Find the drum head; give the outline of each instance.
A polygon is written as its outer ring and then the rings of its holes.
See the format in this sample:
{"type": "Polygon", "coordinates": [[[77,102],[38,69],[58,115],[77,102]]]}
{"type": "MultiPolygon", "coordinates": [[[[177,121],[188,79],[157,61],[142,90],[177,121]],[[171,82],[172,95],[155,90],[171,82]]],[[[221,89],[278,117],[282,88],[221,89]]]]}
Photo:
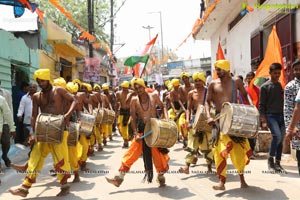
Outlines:
{"type": "Polygon", "coordinates": [[[220,130],[222,133],[223,134],[227,134],[229,131],[231,127],[231,123],[233,115],[233,109],[231,103],[227,102],[224,102],[222,108],[220,115],[221,116],[220,121],[220,130]]]}
{"type": "Polygon", "coordinates": [[[149,122],[147,122],[145,127],[144,134],[146,134],[150,131],[152,131],[152,134],[151,134],[146,137],[145,136],[145,141],[148,146],[152,146],[156,141],[157,140],[157,136],[159,133],[159,131],[158,120],[154,118],[151,118],[149,122]]]}
{"type": "Polygon", "coordinates": [[[205,110],[204,106],[200,104],[199,104],[197,108],[197,109],[194,120],[192,128],[194,129],[197,128],[198,123],[199,119],[201,116],[201,115],[205,110]]]}

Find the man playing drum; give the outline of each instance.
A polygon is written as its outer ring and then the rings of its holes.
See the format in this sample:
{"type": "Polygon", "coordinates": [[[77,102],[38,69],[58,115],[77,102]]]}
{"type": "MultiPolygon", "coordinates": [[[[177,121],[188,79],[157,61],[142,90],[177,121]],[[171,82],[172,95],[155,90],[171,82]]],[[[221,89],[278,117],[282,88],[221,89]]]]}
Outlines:
{"type": "MultiPolygon", "coordinates": [[[[105,84],[102,85],[103,94],[101,94],[103,99],[104,99],[103,106],[103,108],[113,111],[112,104],[112,102],[109,97],[110,96],[109,91],[109,85],[105,83],[105,84]]],[[[112,135],[112,124],[103,123],[102,125],[103,143],[105,147],[107,144],[107,137],[111,137],[112,135]]]]}
{"type": "MultiPolygon", "coordinates": [[[[116,101],[116,97],[113,91],[111,92],[110,93],[110,88],[108,84],[104,84],[103,83],[104,87],[102,87],[103,91],[103,93],[108,99],[110,104],[109,109],[114,111],[114,107],[112,107],[112,105],[115,106],[116,101]]],[[[107,137],[108,136],[111,141],[112,139],[112,132],[115,131],[115,125],[116,127],[115,118],[113,124],[108,124],[108,133],[107,137]]]]}
{"type": "MultiPolygon", "coordinates": [[[[184,105],[185,109],[187,109],[187,99],[189,91],[193,90],[194,89],[194,85],[190,83],[189,76],[190,75],[186,72],[182,72],[180,75],[181,80],[185,83],[179,87],[179,96],[180,100],[184,105]]],[[[183,136],[183,147],[185,148],[187,145],[187,141],[188,131],[186,125],[186,120],[185,122],[186,117],[185,112],[181,114],[179,121],[180,131],[183,136]]]]}
{"type": "MultiPolygon", "coordinates": [[[[97,151],[102,151],[103,149],[102,142],[101,125],[102,124],[95,124],[94,133],[91,138],[91,144],[95,144],[97,140],[97,151]]],[[[98,102],[96,103],[92,103],[93,105],[94,110],[99,111],[98,109],[102,109],[103,103],[102,104],[101,90],[101,86],[97,84],[94,84],[93,88],[93,92],[92,92],[97,98],[98,102]]]]}
{"type": "MultiPolygon", "coordinates": [[[[68,158],[68,151],[67,142],[68,132],[64,130],[62,142],[58,144],[45,142],[36,142],[30,154],[27,171],[28,171],[22,185],[18,188],[9,190],[11,194],[20,196],[25,197],[29,194],[28,190],[36,180],[38,174],[41,170],[45,159],[51,151],[55,164],[55,168],[57,173],[57,177],[60,181],[61,186],[61,190],[56,196],[63,196],[68,194],[70,186],[67,183],[67,179],[70,178],[70,166],[68,158]]],[[[31,126],[33,131],[30,134],[31,140],[34,140],[34,136],[35,126],[38,114],[40,109],[41,113],[46,113],[54,115],[63,115],[66,125],[68,125],[71,114],[74,109],[76,105],[76,99],[62,87],[56,87],[51,85],[50,78],[50,69],[40,69],[34,72],[34,79],[38,84],[41,89],[41,91],[34,94],[33,97],[33,106],[31,126]],[[64,112],[63,102],[65,101],[72,102],[70,107],[68,111],[64,112]]]]}
{"type": "MultiPolygon", "coordinates": [[[[93,98],[88,90],[91,90],[91,85],[86,83],[82,83],[81,86],[81,92],[78,92],[76,96],[78,96],[78,98],[82,100],[79,101],[79,109],[86,114],[92,114],[93,112],[92,103],[91,103],[93,98]]],[[[90,170],[86,167],[86,160],[87,162],[89,148],[90,142],[90,135],[88,136],[85,134],[81,132],[80,131],[79,142],[81,145],[81,147],[79,153],[80,156],[79,161],[80,168],[82,171],[86,171],[90,170]]]]}
{"type": "Polygon", "coordinates": [[[133,84],[138,96],[132,98],[130,105],[130,110],[132,121],[131,125],[134,133],[134,138],[129,148],[124,155],[122,161],[119,171],[118,175],[111,179],[110,178],[106,178],[108,182],[118,187],[120,186],[124,179],[125,174],[129,171],[132,165],[139,158],[142,153],[143,155],[145,170],[146,174],[144,180],[147,179],[148,182],[152,182],[153,176],[153,172],[152,159],[158,174],[157,180],[160,187],[165,186],[165,180],[164,173],[168,172],[169,166],[168,164],[169,158],[167,151],[163,152],[164,148],[160,149],[152,147],[148,147],[145,142],[141,137],[144,133],[145,124],[152,118],[156,118],[156,106],[158,105],[164,112],[165,117],[167,113],[164,107],[157,94],[151,93],[147,93],[145,90],[146,87],[143,79],[136,79],[131,82],[135,84],[133,84]]]}
{"type": "MultiPolygon", "coordinates": [[[[210,142],[211,136],[211,128],[199,127],[191,128],[191,123],[195,120],[195,116],[198,106],[203,105],[204,108],[206,98],[207,88],[205,87],[206,79],[203,73],[195,72],[192,77],[194,82],[195,89],[188,93],[188,98],[186,116],[186,125],[189,129],[188,138],[188,146],[187,151],[189,151],[185,159],[187,165],[183,168],[181,167],[178,171],[182,173],[189,174],[189,168],[191,163],[195,163],[197,153],[199,148],[204,155],[207,163],[208,173],[211,173],[212,171],[213,154],[210,142]]],[[[198,115],[198,120],[203,120],[206,125],[205,119],[201,119],[198,115]]],[[[198,114],[204,114],[203,112],[198,114]]]]}
{"type": "MultiPolygon", "coordinates": [[[[170,92],[170,96],[169,101],[170,99],[170,104],[171,108],[168,110],[168,114],[171,120],[174,120],[178,128],[178,130],[182,130],[181,129],[179,125],[179,117],[180,117],[182,113],[184,113],[186,109],[180,99],[179,91],[180,83],[179,79],[172,79],[171,83],[173,87],[173,88],[170,92]]],[[[187,138],[183,135],[182,136],[183,138],[187,138]]],[[[184,144],[185,144],[187,139],[185,141],[184,139],[184,144]]],[[[184,145],[185,148],[186,145],[184,145]]]]}
{"type": "Polygon", "coordinates": [[[130,139],[129,136],[128,128],[130,115],[130,103],[133,92],[134,91],[129,90],[129,87],[130,85],[128,81],[123,81],[122,85],[121,83],[122,90],[117,92],[116,95],[116,106],[115,104],[116,116],[118,121],[117,122],[118,129],[124,141],[123,145],[124,149],[128,147],[128,143],[130,139]]]}
{"type": "MultiPolygon", "coordinates": [[[[215,141],[213,145],[214,149],[214,157],[217,173],[219,180],[218,185],[213,186],[213,189],[218,190],[225,190],[226,175],[227,165],[227,159],[229,154],[233,164],[239,174],[240,178],[241,188],[249,187],[245,181],[244,176],[244,171],[246,164],[250,163],[250,159],[252,152],[248,140],[244,138],[240,138],[240,140],[236,140],[232,137],[227,134],[225,135],[221,133],[215,137],[212,133],[213,140],[215,141]]],[[[243,95],[244,99],[248,99],[248,101],[252,103],[248,97],[242,82],[239,78],[232,78],[230,74],[230,64],[228,60],[217,60],[214,65],[219,79],[214,80],[209,84],[208,89],[207,97],[206,112],[208,120],[208,124],[214,124],[214,119],[210,115],[211,105],[214,105],[216,110],[216,115],[220,113],[222,106],[224,102],[231,102],[235,103],[237,100],[237,91],[239,90],[240,94],[243,95]]]]}

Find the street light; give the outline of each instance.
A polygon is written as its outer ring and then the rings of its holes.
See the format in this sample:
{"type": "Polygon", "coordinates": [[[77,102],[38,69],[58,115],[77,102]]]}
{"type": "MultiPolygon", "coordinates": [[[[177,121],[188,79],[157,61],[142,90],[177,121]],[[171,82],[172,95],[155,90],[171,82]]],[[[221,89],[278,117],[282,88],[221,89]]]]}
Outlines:
{"type": "Polygon", "coordinates": [[[147,14],[151,14],[158,13],[160,16],[160,22],[161,36],[161,43],[162,47],[161,52],[162,58],[162,60],[164,56],[163,49],[163,36],[162,21],[162,12],[160,11],[156,11],[158,12],[150,12],[147,14]]]}
{"type": "Polygon", "coordinates": [[[149,33],[149,42],[151,39],[151,33],[150,29],[155,28],[150,26],[150,25],[146,26],[142,26],[142,28],[147,29],[148,29],[149,33]]]}

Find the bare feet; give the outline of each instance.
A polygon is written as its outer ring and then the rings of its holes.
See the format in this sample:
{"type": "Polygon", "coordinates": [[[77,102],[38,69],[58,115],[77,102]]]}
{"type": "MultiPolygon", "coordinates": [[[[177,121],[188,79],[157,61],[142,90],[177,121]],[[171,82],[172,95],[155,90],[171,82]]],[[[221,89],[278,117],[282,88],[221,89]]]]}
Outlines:
{"type": "Polygon", "coordinates": [[[119,187],[123,181],[123,179],[119,178],[121,177],[116,176],[112,179],[105,177],[108,183],[110,183],[117,187],[119,187]]]}
{"type": "Polygon", "coordinates": [[[11,167],[17,171],[17,172],[22,173],[26,172],[28,165],[28,163],[26,163],[23,165],[17,165],[13,163],[11,163],[11,167]]]}
{"type": "Polygon", "coordinates": [[[159,187],[165,187],[166,185],[165,181],[165,177],[162,175],[158,175],[157,180],[158,184],[159,182],[159,187]]]}
{"type": "Polygon", "coordinates": [[[197,163],[198,158],[196,157],[194,157],[191,163],[192,164],[196,165],[197,163]]]}
{"type": "Polygon", "coordinates": [[[69,194],[70,190],[70,186],[68,185],[64,185],[61,187],[61,191],[55,196],[67,196],[65,195],[69,194]]]}
{"type": "Polygon", "coordinates": [[[221,181],[219,181],[218,185],[213,186],[213,189],[216,190],[225,190],[225,183],[221,181]]]}
{"type": "Polygon", "coordinates": [[[241,183],[241,188],[248,188],[250,186],[246,183],[241,183]]]}
{"type": "Polygon", "coordinates": [[[80,181],[79,173],[77,172],[78,173],[74,173],[74,178],[72,182],[73,183],[81,182],[80,181]]]}
{"type": "Polygon", "coordinates": [[[187,167],[183,167],[185,168],[180,167],[179,171],[180,173],[189,174],[189,168],[187,167]]]}
{"type": "Polygon", "coordinates": [[[210,164],[208,164],[207,169],[207,173],[210,174],[213,172],[212,169],[212,165],[210,164]]]}
{"type": "Polygon", "coordinates": [[[241,188],[245,188],[249,187],[245,181],[245,179],[243,174],[240,174],[240,178],[241,188]]]}
{"type": "Polygon", "coordinates": [[[27,190],[23,188],[18,188],[14,190],[13,189],[9,189],[9,192],[13,195],[17,196],[26,197],[28,194],[29,193],[28,190],[27,190]]]}

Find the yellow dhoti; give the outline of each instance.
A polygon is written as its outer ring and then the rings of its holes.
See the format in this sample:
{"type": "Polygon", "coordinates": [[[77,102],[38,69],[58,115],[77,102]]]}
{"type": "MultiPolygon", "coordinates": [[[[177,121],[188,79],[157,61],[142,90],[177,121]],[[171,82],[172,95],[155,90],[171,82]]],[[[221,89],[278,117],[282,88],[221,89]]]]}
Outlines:
{"type": "Polygon", "coordinates": [[[232,140],[229,136],[230,135],[223,135],[221,132],[220,135],[219,140],[217,146],[213,148],[214,154],[215,164],[216,166],[217,174],[220,180],[225,183],[227,174],[226,175],[227,165],[227,159],[229,154],[232,162],[232,163],[239,174],[243,173],[246,165],[250,162],[250,156],[252,155],[252,151],[250,147],[249,143],[247,139],[242,143],[237,143],[232,140]]]}
{"type": "Polygon", "coordinates": [[[23,182],[22,186],[25,188],[29,188],[33,185],[32,184],[36,182],[36,179],[38,175],[42,169],[44,162],[45,158],[47,157],[50,152],[53,158],[55,170],[56,171],[58,180],[60,180],[60,184],[65,184],[67,183],[67,179],[70,178],[70,167],[67,142],[68,135],[68,131],[64,131],[63,139],[61,143],[60,144],[56,144],[40,142],[36,142],[30,154],[30,159],[29,157],[27,172],[28,172],[23,182]]]}

